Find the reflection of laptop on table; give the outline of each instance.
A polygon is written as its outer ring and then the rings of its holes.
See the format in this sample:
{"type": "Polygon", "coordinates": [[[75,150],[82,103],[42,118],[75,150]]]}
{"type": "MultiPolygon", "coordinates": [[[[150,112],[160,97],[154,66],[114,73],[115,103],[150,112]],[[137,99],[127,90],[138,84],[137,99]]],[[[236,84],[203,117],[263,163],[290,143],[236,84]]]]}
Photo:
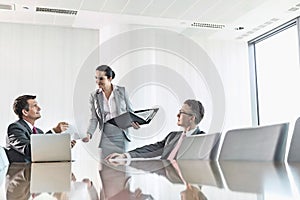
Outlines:
{"type": "Polygon", "coordinates": [[[158,112],[159,108],[154,108],[150,109],[139,110],[132,112],[128,112],[124,113],[117,117],[113,118],[108,121],[107,122],[119,127],[120,128],[125,129],[129,127],[131,127],[131,123],[133,122],[137,122],[141,125],[145,124],[149,124],[156,114],[158,112]]]}
{"type": "Polygon", "coordinates": [[[31,154],[32,162],[50,162],[67,161],[71,161],[71,142],[70,135],[68,134],[32,134],[31,137],[31,154]]]}
{"type": "Polygon", "coordinates": [[[32,193],[51,192],[59,192],[70,191],[71,185],[71,163],[69,162],[54,162],[52,163],[32,163],[31,166],[30,192],[32,193]]]}

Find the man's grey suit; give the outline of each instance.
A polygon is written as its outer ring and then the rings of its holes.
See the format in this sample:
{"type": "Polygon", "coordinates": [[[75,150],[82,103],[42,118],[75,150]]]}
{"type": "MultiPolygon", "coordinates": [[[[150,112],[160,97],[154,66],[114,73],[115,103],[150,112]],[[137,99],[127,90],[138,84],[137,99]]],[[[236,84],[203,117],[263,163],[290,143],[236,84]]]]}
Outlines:
{"type": "MultiPolygon", "coordinates": [[[[182,133],[182,131],[179,131],[175,132],[171,132],[164,138],[165,139],[154,144],[147,145],[133,150],[128,152],[132,158],[149,158],[154,157],[161,156],[161,159],[167,159],[169,155],[173,149],[176,145],[182,133]]],[[[192,134],[193,135],[202,134],[206,133],[197,128],[192,134]]]]}
{"type": "MultiPolygon", "coordinates": [[[[23,119],[19,119],[19,120],[9,125],[7,132],[6,143],[6,152],[10,163],[13,162],[30,162],[31,160],[31,152],[30,139],[30,135],[34,133],[33,132],[28,125],[23,119]]],[[[42,134],[44,133],[41,129],[37,128],[38,134],[42,134]]]]}

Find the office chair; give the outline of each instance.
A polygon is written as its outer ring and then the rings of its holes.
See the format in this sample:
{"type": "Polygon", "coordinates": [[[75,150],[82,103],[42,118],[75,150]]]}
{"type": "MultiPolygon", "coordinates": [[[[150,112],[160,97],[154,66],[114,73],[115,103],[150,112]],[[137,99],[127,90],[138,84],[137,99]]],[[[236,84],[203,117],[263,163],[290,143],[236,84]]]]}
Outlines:
{"type": "Polygon", "coordinates": [[[247,128],[240,129],[230,130],[226,133],[220,153],[219,160],[232,160],[255,161],[268,161],[283,162],[285,153],[287,136],[289,123],[281,123],[267,126],[263,126],[247,128]]]}
{"type": "Polygon", "coordinates": [[[296,120],[293,132],[292,141],[291,139],[290,147],[287,160],[289,162],[299,162],[300,160],[300,127],[300,117],[296,120]]]}
{"type": "Polygon", "coordinates": [[[219,144],[221,133],[217,132],[219,133],[204,134],[196,135],[188,137],[185,138],[182,143],[178,151],[177,157],[176,158],[177,160],[182,159],[187,159],[191,160],[195,159],[202,160],[215,160],[217,155],[217,152],[219,144]]]}

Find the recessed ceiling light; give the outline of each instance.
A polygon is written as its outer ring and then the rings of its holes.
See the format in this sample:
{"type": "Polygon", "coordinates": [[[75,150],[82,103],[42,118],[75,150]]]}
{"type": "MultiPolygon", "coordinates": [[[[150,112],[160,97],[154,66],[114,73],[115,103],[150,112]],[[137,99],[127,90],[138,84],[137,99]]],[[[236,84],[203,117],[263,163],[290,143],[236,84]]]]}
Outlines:
{"type": "Polygon", "coordinates": [[[222,29],[225,28],[225,25],[219,24],[205,23],[199,22],[195,22],[190,25],[193,27],[208,28],[218,29],[222,29]]]}
{"type": "Polygon", "coordinates": [[[36,12],[40,12],[53,13],[62,14],[73,15],[77,15],[77,12],[79,11],[74,10],[70,10],[60,9],[52,8],[36,7],[36,12]]]}
{"type": "Polygon", "coordinates": [[[13,4],[0,4],[0,10],[15,10],[15,5],[13,4]]]}

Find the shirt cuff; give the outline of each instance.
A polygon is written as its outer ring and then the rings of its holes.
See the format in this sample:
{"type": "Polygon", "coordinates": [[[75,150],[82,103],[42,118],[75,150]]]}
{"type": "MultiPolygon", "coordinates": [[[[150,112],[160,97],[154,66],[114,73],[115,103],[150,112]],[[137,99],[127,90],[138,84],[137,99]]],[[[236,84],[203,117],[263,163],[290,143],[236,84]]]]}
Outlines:
{"type": "Polygon", "coordinates": [[[126,153],[123,154],[126,156],[126,160],[125,165],[128,166],[131,164],[131,158],[130,154],[126,152],[126,153]]]}

